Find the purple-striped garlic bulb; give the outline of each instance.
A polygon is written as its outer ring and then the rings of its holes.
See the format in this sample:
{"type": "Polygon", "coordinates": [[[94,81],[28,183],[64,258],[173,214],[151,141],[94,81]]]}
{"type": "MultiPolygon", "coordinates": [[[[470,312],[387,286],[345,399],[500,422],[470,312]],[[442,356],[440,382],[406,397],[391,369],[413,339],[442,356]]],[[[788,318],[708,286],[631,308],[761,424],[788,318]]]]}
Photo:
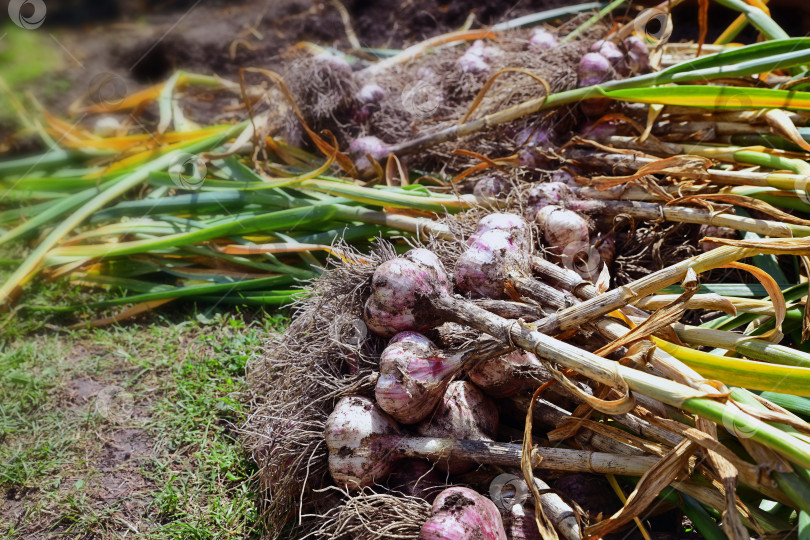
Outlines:
{"type": "MultiPolygon", "coordinates": [[[[579,78],[579,87],[587,87],[597,85],[612,79],[614,74],[610,60],[598,52],[589,52],[583,56],[579,64],[578,70],[579,78]]],[[[585,115],[591,117],[600,116],[604,114],[610,104],[609,98],[592,98],[580,102],[580,108],[585,115]]]]}
{"type": "Polygon", "coordinates": [[[515,142],[520,148],[518,155],[519,166],[534,168],[542,168],[549,166],[549,160],[542,152],[552,147],[553,145],[551,132],[543,127],[537,126],[528,126],[517,133],[515,137],[515,142]]]}
{"type": "Polygon", "coordinates": [[[475,233],[468,239],[467,243],[471,246],[476,244],[484,233],[493,230],[501,230],[515,233],[514,241],[523,249],[528,249],[529,243],[528,225],[524,218],[516,214],[506,213],[491,213],[479,220],[475,233]]]}
{"type": "Polygon", "coordinates": [[[457,61],[457,66],[462,72],[475,74],[484,73],[490,70],[490,61],[496,58],[500,55],[500,51],[496,48],[491,46],[486,46],[482,40],[476,40],[457,61]]]}
{"type": "Polygon", "coordinates": [[[624,60],[624,54],[614,42],[607,40],[598,40],[591,46],[590,51],[593,52],[598,53],[609,61],[614,66],[616,66],[624,60]]]}
{"type": "Polygon", "coordinates": [[[578,66],[579,84],[580,87],[592,86],[606,81],[610,79],[612,72],[611,63],[606,57],[597,52],[589,52],[582,57],[578,66]]]}
{"type": "Polygon", "coordinates": [[[641,38],[637,36],[631,36],[622,41],[627,51],[627,56],[625,61],[628,71],[632,73],[642,72],[650,70],[649,49],[645,41],[641,38]]]}
{"type": "Polygon", "coordinates": [[[555,48],[558,44],[557,38],[551,33],[544,28],[538,27],[533,30],[529,40],[529,48],[535,50],[543,50],[555,48]]]}
{"type": "Polygon", "coordinates": [[[558,181],[551,182],[537,183],[529,190],[527,200],[528,213],[531,219],[543,208],[550,205],[561,205],[574,196],[568,185],[558,181]]]}
{"type": "Polygon", "coordinates": [[[347,396],[339,401],[327,419],[324,434],[329,450],[328,462],[331,475],[338,486],[347,486],[354,489],[372,485],[388,477],[397,462],[389,456],[390,440],[387,436],[399,436],[400,430],[396,422],[367,398],[359,396],[347,396]]]}
{"type": "Polygon", "coordinates": [[[380,85],[372,83],[363,85],[355,95],[355,99],[362,104],[376,104],[383,100],[386,96],[386,92],[380,85]]]}
{"type": "Polygon", "coordinates": [[[435,500],[432,507],[433,514],[423,526],[420,535],[420,540],[507,540],[501,517],[496,506],[492,501],[469,488],[455,486],[447,489],[440,493],[435,500]]]}
{"type": "Polygon", "coordinates": [[[524,504],[514,504],[509,511],[508,521],[508,526],[506,526],[507,534],[510,540],[542,540],[541,534],[538,528],[532,507],[524,504]]]}
{"type": "Polygon", "coordinates": [[[526,235],[528,231],[493,229],[480,234],[471,245],[469,249],[457,259],[455,271],[455,279],[457,287],[474,298],[502,298],[505,294],[506,272],[514,268],[522,269],[527,267],[528,259],[526,235]]]}
{"type": "Polygon", "coordinates": [[[450,294],[451,287],[449,279],[441,262],[435,254],[427,250],[419,248],[411,250],[402,256],[385,262],[379,265],[372,278],[373,291],[366,303],[364,313],[365,322],[372,331],[381,336],[391,337],[401,331],[410,330],[420,331],[434,327],[440,322],[423,310],[417,318],[415,311],[418,303],[423,296],[450,294]]]}
{"type": "Polygon", "coordinates": [[[400,423],[409,424],[419,422],[428,416],[442,398],[454,372],[459,370],[461,363],[461,355],[444,356],[427,337],[415,332],[408,331],[397,334],[382,353],[380,359],[380,373],[375,390],[375,395],[378,405],[400,423]]]}
{"type": "Polygon", "coordinates": [[[382,141],[378,138],[373,136],[366,136],[353,140],[349,146],[349,154],[354,160],[355,167],[361,175],[367,175],[373,173],[374,169],[371,162],[367,156],[371,156],[374,160],[379,161],[387,157],[389,153],[389,147],[382,141]]]}
{"type": "Polygon", "coordinates": [[[543,232],[545,241],[550,251],[557,255],[562,255],[566,249],[580,250],[589,243],[589,235],[587,222],[581,216],[575,212],[555,206],[550,205],[540,209],[535,218],[540,225],[543,232]]]}
{"type": "Polygon", "coordinates": [[[530,381],[534,380],[534,387],[538,386],[547,379],[547,374],[534,354],[517,350],[508,354],[480,362],[468,372],[468,379],[492,398],[503,398],[513,396],[525,388],[530,381]],[[537,377],[542,377],[543,381],[537,380],[537,377]]]}
{"type": "MultiPolygon", "coordinates": [[[[493,402],[472,384],[466,381],[454,381],[447,388],[439,404],[434,413],[418,424],[415,428],[420,435],[428,437],[475,440],[494,440],[498,427],[498,412],[493,402]]],[[[437,462],[437,467],[452,474],[458,474],[469,471],[476,466],[475,462],[442,459],[437,462]]]]}

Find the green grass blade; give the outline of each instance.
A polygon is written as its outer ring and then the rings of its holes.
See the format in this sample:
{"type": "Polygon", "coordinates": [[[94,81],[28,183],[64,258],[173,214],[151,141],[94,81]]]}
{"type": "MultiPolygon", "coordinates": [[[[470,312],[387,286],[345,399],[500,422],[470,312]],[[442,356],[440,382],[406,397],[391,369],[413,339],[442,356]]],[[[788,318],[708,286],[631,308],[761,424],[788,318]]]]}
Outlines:
{"type": "Polygon", "coordinates": [[[766,391],[760,393],[761,397],[794,413],[810,419],[810,398],[788,394],[766,391]]]}
{"type": "Polygon", "coordinates": [[[115,257],[193,244],[216,238],[222,238],[234,235],[248,234],[260,231],[287,230],[294,230],[297,226],[319,224],[331,219],[335,212],[334,207],[325,205],[305,208],[284,210],[267,213],[243,219],[233,219],[229,217],[227,222],[192,231],[180,233],[152,239],[139,240],[114,244],[105,244],[56,248],[48,257],[62,258],[67,257],[83,258],[92,257],[115,257]]]}
{"type": "Polygon", "coordinates": [[[103,193],[114,185],[116,181],[108,181],[96,188],[91,188],[76,194],[67,197],[48,206],[48,208],[37,214],[0,236],[0,245],[4,244],[33,232],[57,218],[66,214],[86,203],[93,198],[103,193]]]}
{"type": "Polygon", "coordinates": [[[56,227],[34,250],[25,261],[8,279],[0,288],[0,305],[7,306],[19,290],[33,275],[41,265],[49,251],[68,234],[95,212],[110,202],[144,181],[150,172],[168,168],[175,159],[185,152],[197,152],[206,150],[214,147],[244,128],[246,124],[242,123],[201,141],[197,141],[183,148],[183,151],[177,150],[168,153],[144,165],[136,171],[116,181],[115,185],[95,196],[56,227]]]}
{"type": "Polygon", "coordinates": [[[766,37],[772,40],[784,39],[790,36],[772,19],[760,9],[747,3],[742,0],[714,0],[718,3],[729,8],[740,12],[744,14],[750,23],[766,37]]]}

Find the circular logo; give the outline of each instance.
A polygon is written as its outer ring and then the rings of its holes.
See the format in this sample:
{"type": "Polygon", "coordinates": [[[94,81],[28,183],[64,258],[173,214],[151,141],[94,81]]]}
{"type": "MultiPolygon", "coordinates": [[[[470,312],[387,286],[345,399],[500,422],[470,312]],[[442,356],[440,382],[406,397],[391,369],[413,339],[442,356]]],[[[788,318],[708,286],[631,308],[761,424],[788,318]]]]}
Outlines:
{"type": "Polygon", "coordinates": [[[207,172],[207,166],[200,156],[187,153],[179,153],[172,161],[168,170],[172,182],[179,188],[189,190],[195,190],[200,188],[204,182],[207,172]]]}
{"type": "Polygon", "coordinates": [[[500,509],[508,511],[516,504],[521,504],[527,500],[529,496],[529,489],[525,481],[516,475],[504,473],[494,478],[490,484],[489,491],[490,498],[500,509]]]}
{"type": "Polygon", "coordinates": [[[724,411],[722,417],[722,424],[726,430],[739,439],[748,439],[754,436],[757,427],[747,425],[736,417],[738,416],[727,411],[724,411]]]}
{"type": "Polygon", "coordinates": [[[95,409],[95,413],[113,423],[122,423],[131,418],[134,410],[134,398],[132,394],[126,391],[122,387],[115,385],[104,387],[97,395],[95,409]]]}
{"type": "Polygon", "coordinates": [[[46,15],[46,6],[43,0],[10,0],[8,6],[8,13],[10,18],[14,24],[23,29],[32,30],[39,28],[44,22],[46,15]]]}
{"type": "Polygon", "coordinates": [[[404,108],[411,113],[412,116],[419,118],[427,118],[435,113],[442,101],[441,90],[440,86],[424,80],[421,80],[403,90],[401,97],[401,101],[404,108]]]}
{"type": "Polygon", "coordinates": [[[108,72],[103,72],[92,77],[89,84],[89,99],[94,105],[109,106],[115,106],[122,103],[127,93],[127,86],[123,78],[116,74],[108,72]]]}
{"type": "Polygon", "coordinates": [[[671,18],[668,12],[660,8],[654,7],[643,11],[634,19],[633,24],[636,33],[644,38],[648,42],[654,44],[662,40],[668,40],[671,35],[673,30],[673,26],[671,18]]]}
{"type": "Polygon", "coordinates": [[[566,245],[562,252],[562,263],[565,268],[575,271],[584,279],[590,279],[595,275],[601,264],[601,257],[597,249],[588,243],[579,241],[566,245]]]}
{"type": "Polygon", "coordinates": [[[364,321],[360,318],[356,316],[348,314],[342,314],[337,316],[334,323],[331,327],[331,337],[340,344],[356,350],[360,347],[367,337],[368,333],[368,329],[364,321]]]}

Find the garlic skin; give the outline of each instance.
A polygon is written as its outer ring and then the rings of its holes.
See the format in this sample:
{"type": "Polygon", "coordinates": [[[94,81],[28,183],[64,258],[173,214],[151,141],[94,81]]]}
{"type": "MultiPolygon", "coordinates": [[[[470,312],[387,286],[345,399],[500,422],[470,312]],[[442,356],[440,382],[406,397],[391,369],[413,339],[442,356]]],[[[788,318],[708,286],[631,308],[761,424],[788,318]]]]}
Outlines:
{"type": "MultiPolygon", "coordinates": [[[[614,78],[614,71],[610,60],[598,52],[589,52],[583,56],[578,67],[579,81],[578,86],[581,88],[597,85],[614,78]]],[[[592,98],[580,102],[580,109],[585,116],[592,117],[602,116],[610,105],[610,98],[592,98]]]]}
{"type": "Polygon", "coordinates": [[[433,504],[433,516],[423,525],[420,535],[420,540],[507,540],[507,536],[499,513],[494,503],[487,498],[468,488],[455,486],[445,490],[439,494],[433,504]]]}
{"type": "MultiPolygon", "coordinates": [[[[719,227],[711,225],[701,225],[698,232],[698,238],[701,239],[705,237],[736,239],[738,235],[737,231],[733,229],[725,227],[719,227]]],[[[720,244],[707,242],[699,244],[704,252],[710,251],[720,246],[720,244]]]]}
{"type": "MultiPolygon", "coordinates": [[[[475,245],[483,234],[492,230],[500,230],[513,232],[512,239],[520,248],[525,249],[529,248],[528,229],[528,225],[524,218],[516,214],[506,213],[493,213],[487,215],[478,222],[475,233],[471,235],[467,242],[471,246],[475,245]]],[[[486,243],[483,247],[488,247],[486,243]]]]}
{"type": "Polygon", "coordinates": [[[589,52],[581,58],[578,68],[578,73],[580,81],[579,86],[583,87],[601,83],[609,79],[611,72],[611,64],[610,60],[598,52],[589,52]]]}
{"type": "Polygon", "coordinates": [[[490,71],[490,65],[488,62],[500,55],[500,51],[496,48],[491,46],[485,46],[484,42],[480,40],[476,40],[455,63],[462,72],[476,74],[484,73],[490,71]]]}
{"type": "Polygon", "coordinates": [[[494,229],[485,232],[478,236],[467,251],[460,256],[456,262],[455,275],[456,286],[463,292],[469,294],[473,298],[500,298],[504,297],[505,272],[513,268],[525,268],[528,263],[528,255],[526,251],[526,235],[525,231],[494,229]]]}
{"type": "Polygon", "coordinates": [[[645,41],[638,36],[632,35],[625,39],[623,43],[628,52],[625,62],[628,71],[632,73],[649,71],[650,67],[649,54],[649,49],[645,41]]]}
{"type": "Polygon", "coordinates": [[[356,100],[363,104],[377,104],[385,98],[387,93],[379,84],[369,83],[360,88],[360,89],[355,96],[356,100]]]}
{"type": "Polygon", "coordinates": [[[624,54],[614,42],[606,40],[600,40],[591,45],[590,51],[598,53],[608,60],[614,67],[624,60],[624,54]]]}
{"type": "MultiPolygon", "coordinates": [[[[466,381],[455,381],[449,385],[434,413],[418,424],[416,429],[420,436],[469,440],[493,440],[497,432],[499,420],[497,408],[493,402],[471,383],[466,381]]],[[[436,464],[438,468],[452,474],[458,474],[472,470],[477,465],[473,462],[461,461],[451,461],[442,458],[436,464]]]]}
{"type": "Polygon", "coordinates": [[[421,296],[444,294],[450,294],[450,281],[443,266],[436,255],[426,249],[414,249],[402,256],[385,262],[379,265],[374,274],[372,280],[374,291],[367,300],[364,311],[364,319],[370,330],[383,337],[391,337],[404,330],[424,330],[435,326],[438,321],[428,317],[422,317],[417,321],[413,311],[421,296]]]}
{"type": "Polygon", "coordinates": [[[510,509],[507,529],[507,533],[510,540],[542,540],[541,534],[538,528],[532,507],[521,504],[516,504],[510,509]]]}
{"type": "Polygon", "coordinates": [[[372,136],[364,136],[356,139],[350,143],[348,152],[354,161],[355,167],[361,175],[368,175],[374,172],[371,162],[368,158],[367,154],[377,161],[383,160],[389,153],[388,146],[383,141],[376,137],[372,136]]]}
{"type": "Polygon", "coordinates": [[[529,48],[537,51],[555,48],[558,44],[557,38],[552,34],[543,28],[535,28],[532,33],[529,39],[529,48]]]}
{"type": "Polygon", "coordinates": [[[535,387],[544,382],[531,379],[531,375],[542,376],[547,375],[541,364],[534,354],[517,350],[508,354],[480,362],[468,372],[468,379],[489,396],[498,399],[514,396],[527,386],[527,384],[533,382],[535,387]]]}
{"type": "Polygon", "coordinates": [[[459,368],[460,357],[456,356],[444,357],[431,341],[424,336],[415,332],[402,332],[394,337],[380,356],[380,373],[375,389],[375,397],[379,406],[397,421],[404,424],[416,423],[427,417],[441,399],[451,379],[451,375],[459,368]]]}
{"type": "Polygon", "coordinates": [[[550,205],[543,208],[536,216],[536,221],[541,225],[546,243],[552,253],[560,256],[570,246],[580,246],[589,244],[589,235],[587,222],[581,216],[575,212],[555,206],[550,205]]]}
{"type": "Polygon", "coordinates": [[[395,421],[367,398],[359,396],[349,396],[340,400],[327,419],[324,435],[329,449],[328,465],[333,479],[338,486],[356,489],[372,485],[386,478],[390,473],[395,463],[387,454],[389,445],[386,441],[385,435],[397,435],[401,432],[395,421]]]}
{"type": "MultiPolygon", "coordinates": [[[[535,184],[528,192],[527,203],[529,218],[536,219],[537,212],[550,205],[560,206],[574,196],[569,186],[562,182],[556,181],[535,184]]],[[[556,174],[562,171],[557,171],[556,174]]]]}

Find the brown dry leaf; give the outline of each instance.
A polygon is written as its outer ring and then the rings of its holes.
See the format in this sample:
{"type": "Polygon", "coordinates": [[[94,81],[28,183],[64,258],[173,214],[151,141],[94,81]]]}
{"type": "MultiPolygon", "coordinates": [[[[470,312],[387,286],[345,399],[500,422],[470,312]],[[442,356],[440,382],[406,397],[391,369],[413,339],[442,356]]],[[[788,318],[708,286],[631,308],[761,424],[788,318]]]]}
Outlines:
{"type": "Polygon", "coordinates": [[[118,314],[94,320],[88,323],[83,322],[70,325],[68,329],[77,329],[89,327],[101,327],[120,322],[149,311],[176,299],[177,298],[170,298],[166,299],[162,299],[149,301],[137,304],[124,310],[118,314]]]}
{"type": "Polygon", "coordinates": [[[654,126],[655,122],[660,114],[663,110],[663,106],[659,104],[653,104],[649,106],[649,108],[645,127],[638,138],[639,143],[644,143],[650,135],[651,131],[654,126]]]}
{"type": "MultiPolygon", "coordinates": [[[[662,457],[671,449],[659,443],[647,440],[617,428],[612,427],[596,421],[588,419],[570,417],[559,424],[558,429],[562,434],[564,429],[570,424],[576,424],[576,429],[587,429],[596,433],[600,433],[624,444],[658,456],[662,457]]],[[[548,436],[549,441],[559,440],[561,439],[553,439],[549,431],[548,436]]]]}
{"type": "Polygon", "coordinates": [[[747,240],[732,239],[711,237],[705,237],[700,240],[701,243],[711,243],[723,246],[729,246],[743,248],[748,248],[758,250],[758,254],[773,254],[778,255],[782,254],[805,255],[810,256],[810,237],[794,238],[766,238],[747,240]]]}
{"type": "Polygon", "coordinates": [[[735,401],[735,405],[747,414],[764,422],[773,423],[778,423],[788,425],[805,434],[810,434],[810,424],[792,414],[787,414],[777,411],[766,411],[735,401]]]}
{"type": "Polygon", "coordinates": [[[773,133],[792,142],[806,151],[810,152],[810,144],[802,136],[786,112],[780,109],[771,109],[763,114],[773,133]]]}
{"type": "Polygon", "coordinates": [[[614,371],[615,380],[611,385],[603,388],[604,390],[609,391],[615,389],[620,392],[621,398],[614,400],[606,400],[601,398],[606,394],[600,392],[596,395],[592,395],[583,391],[580,387],[573,383],[562,373],[548,364],[546,367],[557,382],[577,399],[583,402],[577,409],[581,407],[588,406],[602,413],[611,415],[624,414],[632,410],[636,405],[635,399],[626,382],[617,371],[619,370],[614,371]]]}
{"type": "Polygon", "coordinates": [[[259,68],[242,68],[240,71],[240,80],[242,77],[242,72],[249,72],[258,73],[265,76],[278,86],[285,98],[289,103],[302,126],[305,131],[319,150],[326,156],[334,155],[340,166],[345,171],[353,176],[357,176],[357,172],[351,159],[347,156],[338,150],[337,146],[328,143],[310,128],[306,122],[304,117],[297,105],[293,96],[282,76],[271,70],[259,68]]]}
{"type": "Polygon", "coordinates": [[[687,309],[687,302],[698,290],[695,271],[690,268],[682,284],[685,291],[674,301],[668,305],[655,311],[643,322],[633,328],[626,334],[599,349],[594,353],[600,356],[606,356],[620,347],[646,338],[663,330],[679,320],[687,309]]]}
{"type": "Polygon", "coordinates": [[[610,279],[610,274],[607,265],[603,265],[599,275],[595,284],[594,284],[597,294],[601,294],[605,292],[609,289],[610,279]]]}
{"type": "Polygon", "coordinates": [[[533,423],[533,408],[539,396],[550,384],[548,381],[536,389],[532,396],[531,400],[526,416],[523,439],[521,462],[521,470],[527,485],[529,486],[536,502],[535,506],[535,519],[542,539],[558,540],[558,536],[556,530],[540,504],[541,494],[534,480],[533,461],[532,427],[533,423]]]}
{"type": "Polygon", "coordinates": [[[662,491],[679,476],[698,447],[693,441],[685,440],[680,443],[642,476],[635,488],[628,498],[624,507],[610,517],[585,529],[584,534],[588,537],[601,537],[630,521],[648,507],[662,491]]]}
{"type": "Polygon", "coordinates": [[[668,202],[668,204],[677,204],[685,202],[707,200],[714,200],[763,212],[784,222],[806,226],[810,226],[810,220],[806,220],[782,211],[766,202],[746,196],[740,195],[720,193],[712,194],[701,194],[685,196],[668,202]]]}
{"type": "Polygon", "coordinates": [[[391,154],[388,158],[385,169],[385,176],[386,184],[391,187],[397,187],[409,185],[408,175],[404,170],[399,159],[395,155],[391,154]]]}
{"type": "Polygon", "coordinates": [[[508,67],[499,70],[488,79],[476,96],[467,112],[459,122],[459,125],[466,123],[485,97],[491,87],[500,75],[510,72],[519,73],[530,77],[543,86],[545,91],[544,98],[551,94],[551,88],[547,81],[526,68],[508,67]]]}
{"type": "Polygon", "coordinates": [[[754,275],[763,286],[771,299],[774,307],[775,317],[775,325],[773,329],[756,337],[760,339],[766,339],[781,332],[781,326],[786,316],[787,308],[785,299],[779,286],[771,275],[755,266],[737,262],[732,262],[720,268],[734,268],[746,271],[754,275]]]}
{"type": "Polygon", "coordinates": [[[706,38],[708,27],[708,18],[709,0],[698,0],[699,7],[698,16],[699,28],[698,51],[697,49],[696,57],[700,56],[706,38]]]}
{"type": "Polygon", "coordinates": [[[635,173],[631,175],[615,177],[609,176],[596,176],[591,179],[598,190],[604,190],[636,180],[652,174],[671,174],[688,172],[692,174],[698,173],[701,177],[707,174],[707,170],[712,164],[710,159],[701,156],[685,155],[678,155],[656,161],[643,166],[635,173]]]}
{"type": "Polygon", "coordinates": [[[455,184],[472,175],[492,167],[505,172],[504,166],[510,167],[514,167],[518,165],[518,158],[516,154],[502,158],[491,159],[479,153],[463,149],[454,149],[453,154],[473,157],[483,162],[472,166],[466,169],[460,173],[451,180],[451,184],[455,184]]]}
{"type": "MultiPolygon", "coordinates": [[[[713,450],[709,449],[707,453],[707,459],[720,478],[724,488],[724,497],[725,505],[722,511],[722,528],[730,540],[746,540],[750,537],[736,510],[736,494],[738,471],[731,461],[713,450]]],[[[704,418],[698,416],[696,425],[699,430],[716,442],[717,436],[717,428],[715,424],[704,418]]]]}

